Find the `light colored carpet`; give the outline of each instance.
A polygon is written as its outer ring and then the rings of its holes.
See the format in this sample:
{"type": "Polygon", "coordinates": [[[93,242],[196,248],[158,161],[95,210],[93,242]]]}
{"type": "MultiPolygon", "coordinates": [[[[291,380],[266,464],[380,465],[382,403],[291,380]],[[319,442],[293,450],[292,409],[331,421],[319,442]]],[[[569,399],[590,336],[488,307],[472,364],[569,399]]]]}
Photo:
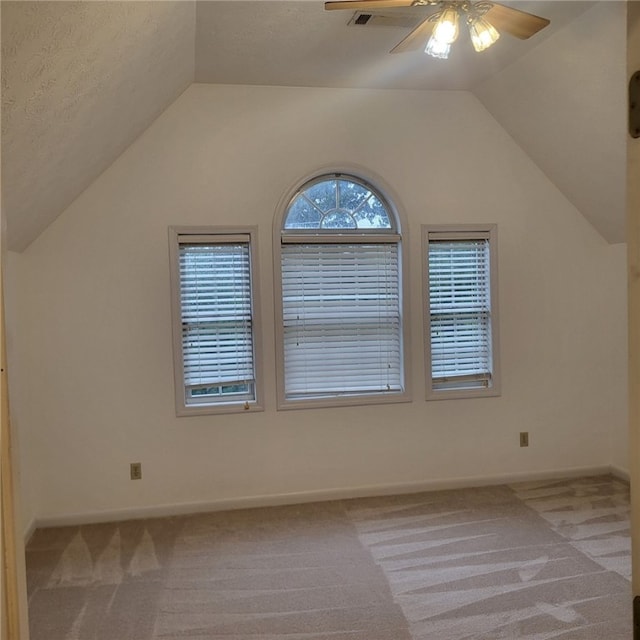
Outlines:
{"type": "Polygon", "coordinates": [[[38,530],[26,548],[32,640],[472,640],[623,640],[632,636],[628,486],[610,476],[577,479],[237,511],[171,518],[38,530]]]}

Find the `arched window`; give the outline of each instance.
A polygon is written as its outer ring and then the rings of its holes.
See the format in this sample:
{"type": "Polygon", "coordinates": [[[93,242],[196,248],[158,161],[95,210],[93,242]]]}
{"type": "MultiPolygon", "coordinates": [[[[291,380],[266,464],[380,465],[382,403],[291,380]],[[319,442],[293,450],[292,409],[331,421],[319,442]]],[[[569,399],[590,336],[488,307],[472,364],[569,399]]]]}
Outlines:
{"type": "Polygon", "coordinates": [[[278,379],[280,407],[329,405],[408,400],[405,393],[401,237],[397,215],[387,199],[369,183],[353,175],[331,174],[314,178],[297,190],[287,203],[278,232],[280,300],[277,305],[279,356],[278,379]]]}
{"type": "Polygon", "coordinates": [[[330,177],[322,176],[305,185],[294,197],[287,209],[284,221],[284,230],[330,230],[335,231],[371,229],[396,230],[395,220],[383,198],[368,185],[351,176],[340,176],[330,177]]]}

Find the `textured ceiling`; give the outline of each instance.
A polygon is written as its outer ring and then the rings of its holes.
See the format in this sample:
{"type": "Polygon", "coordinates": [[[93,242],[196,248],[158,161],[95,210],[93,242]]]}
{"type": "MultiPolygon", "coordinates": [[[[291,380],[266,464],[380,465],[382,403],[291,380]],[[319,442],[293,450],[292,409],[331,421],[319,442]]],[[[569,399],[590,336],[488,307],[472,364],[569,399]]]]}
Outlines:
{"type": "MultiPolygon", "coordinates": [[[[504,2],[551,19],[551,25],[526,42],[504,34],[497,44],[479,55],[473,49],[465,33],[454,46],[448,61],[434,60],[420,51],[389,55],[389,51],[408,34],[409,28],[380,26],[348,26],[354,11],[325,11],[321,1],[301,1],[229,0],[197,3],[196,52],[196,82],[212,83],[371,88],[468,90],[541,43],[591,6],[595,2],[544,0],[504,2]]],[[[414,7],[381,11],[382,15],[405,16],[416,23],[436,10],[432,7],[414,7]]]]}
{"type": "MultiPolygon", "coordinates": [[[[118,157],[191,82],[274,85],[472,90],[496,118],[609,241],[619,241],[624,218],[621,153],[617,137],[607,137],[612,127],[598,128],[598,135],[586,137],[584,123],[590,118],[620,122],[619,104],[625,88],[605,79],[608,65],[619,65],[620,21],[608,22],[601,31],[588,17],[597,5],[621,5],[625,3],[548,0],[508,0],[504,3],[551,19],[551,25],[527,42],[504,35],[493,48],[476,55],[465,37],[455,44],[449,61],[432,60],[420,52],[392,55],[387,53],[409,30],[405,27],[347,27],[352,11],[324,12],[322,0],[139,1],[1,1],[2,26],[2,203],[10,248],[21,251],[118,157]],[[589,92],[589,79],[575,91],[575,69],[582,71],[592,64],[598,91],[589,92]],[[605,193],[592,178],[595,174],[605,176],[610,188],[605,193]],[[605,98],[608,91],[619,89],[613,100],[605,98]],[[616,46],[607,49],[608,39],[617,37],[616,46]]],[[[429,10],[418,8],[397,10],[417,20],[429,10]]]]}
{"type": "Polygon", "coordinates": [[[609,242],[623,242],[626,234],[626,12],[625,3],[608,1],[600,3],[580,16],[558,34],[551,37],[545,44],[495,75],[475,89],[475,93],[493,115],[573,204],[609,242]]]}
{"type": "Polygon", "coordinates": [[[2,28],[2,211],[6,218],[9,247],[22,250],[141,134],[193,81],[194,55],[195,3],[189,2],[10,2],[3,0],[0,4],[2,28]]]}

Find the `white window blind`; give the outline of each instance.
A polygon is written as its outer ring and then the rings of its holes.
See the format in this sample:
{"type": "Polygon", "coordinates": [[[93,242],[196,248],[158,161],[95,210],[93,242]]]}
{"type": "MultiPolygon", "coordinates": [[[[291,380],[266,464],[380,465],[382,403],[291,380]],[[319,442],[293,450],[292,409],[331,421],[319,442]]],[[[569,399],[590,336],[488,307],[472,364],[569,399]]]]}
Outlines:
{"type": "Polygon", "coordinates": [[[491,283],[489,239],[481,237],[456,240],[448,239],[437,239],[437,234],[429,234],[428,256],[429,308],[430,320],[432,385],[434,389],[471,388],[488,388],[492,381],[491,283]]]}
{"type": "Polygon", "coordinates": [[[254,352],[252,334],[252,316],[250,250],[248,237],[236,237],[231,240],[213,241],[202,238],[196,242],[179,242],[179,275],[182,340],[183,372],[186,403],[192,404],[254,399],[254,352]]]}
{"type": "Polygon", "coordinates": [[[402,354],[398,243],[282,244],[282,277],[285,396],[290,399],[356,394],[396,392],[402,389],[402,354]]]}

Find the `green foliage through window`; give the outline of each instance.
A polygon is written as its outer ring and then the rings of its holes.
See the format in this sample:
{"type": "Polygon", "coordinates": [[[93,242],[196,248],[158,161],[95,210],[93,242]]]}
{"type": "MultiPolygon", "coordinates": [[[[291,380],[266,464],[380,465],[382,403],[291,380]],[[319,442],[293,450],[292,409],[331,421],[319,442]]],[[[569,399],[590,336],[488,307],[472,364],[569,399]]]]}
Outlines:
{"type": "Polygon", "coordinates": [[[295,196],[289,206],[284,225],[284,230],[316,230],[320,229],[331,230],[350,230],[392,229],[391,221],[387,212],[387,206],[382,200],[368,185],[351,176],[323,177],[307,185],[295,196]]]}

